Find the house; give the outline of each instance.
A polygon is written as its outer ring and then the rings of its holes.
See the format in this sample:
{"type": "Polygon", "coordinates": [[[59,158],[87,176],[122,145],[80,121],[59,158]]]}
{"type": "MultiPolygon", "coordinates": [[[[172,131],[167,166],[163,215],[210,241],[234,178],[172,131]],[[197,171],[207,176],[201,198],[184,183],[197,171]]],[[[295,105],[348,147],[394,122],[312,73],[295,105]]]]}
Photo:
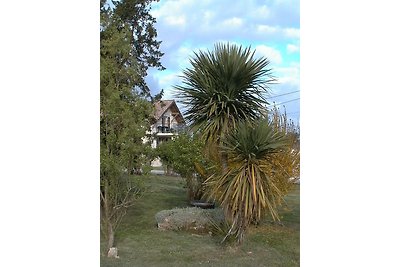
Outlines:
{"type": "MultiPolygon", "coordinates": [[[[151,147],[156,148],[160,144],[169,140],[178,135],[178,134],[183,128],[186,125],[183,117],[177,105],[174,100],[160,100],[153,105],[155,105],[154,122],[151,126],[149,133],[150,136],[152,136],[151,140],[151,147]]],[[[150,164],[153,166],[162,166],[161,160],[157,158],[150,164]]]]}
{"type": "Polygon", "coordinates": [[[177,105],[174,100],[161,100],[155,103],[155,113],[154,117],[156,122],[151,126],[151,134],[153,137],[152,148],[155,148],[161,143],[169,140],[178,134],[180,130],[182,130],[185,125],[184,119],[177,105]]]}

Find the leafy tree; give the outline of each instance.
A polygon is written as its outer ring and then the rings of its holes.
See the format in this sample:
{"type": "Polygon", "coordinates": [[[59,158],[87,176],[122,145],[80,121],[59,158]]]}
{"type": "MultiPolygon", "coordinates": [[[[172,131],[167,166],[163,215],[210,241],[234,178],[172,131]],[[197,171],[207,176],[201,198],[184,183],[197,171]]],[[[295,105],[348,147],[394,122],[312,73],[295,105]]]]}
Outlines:
{"type": "Polygon", "coordinates": [[[142,68],[133,52],[131,27],[127,24],[116,14],[114,10],[106,7],[105,1],[100,1],[100,161],[100,187],[101,229],[107,241],[107,249],[114,246],[115,231],[127,209],[139,195],[140,191],[137,176],[131,176],[130,173],[140,173],[150,161],[146,154],[150,151],[150,145],[142,142],[149,128],[153,108],[150,102],[144,97],[148,92],[139,90],[138,85],[143,78],[142,68]]]}
{"type": "Polygon", "coordinates": [[[112,1],[115,6],[115,13],[120,18],[123,23],[123,25],[129,29],[129,39],[131,46],[131,53],[137,64],[139,76],[135,84],[140,89],[139,92],[145,94],[146,96],[150,96],[150,90],[144,79],[147,75],[147,71],[149,67],[154,67],[160,70],[166,69],[161,64],[160,60],[163,55],[159,48],[160,48],[161,41],[157,41],[157,32],[154,26],[156,20],[150,13],[152,2],[157,2],[160,0],[121,0],[119,1],[112,1]]]}
{"type": "Polygon", "coordinates": [[[164,168],[164,174],[169,175],[171,174],[172,170],[172,166],[174,158],[174,150],[170,141],[166,141],[168,142],[163,142],[157,146],[157,147],[154,153],[154,157],[158,157],[161,161],[164,168]]]}
{"type": "Polygon", "coordinates": [[[181,133],[181,134],[168,142],[164,142],[157,147],[157,153],[164,165],[166,165],[172,168],[174,172],[179,174],[186,180],[188,191],[188,200],[201,199],[203,192],[203,180],[206,178],[203,170],[209,163],[205,157],[203,152],[204,150],[204,144],[201,139],[197,136],[186,133],[181,133]]]}

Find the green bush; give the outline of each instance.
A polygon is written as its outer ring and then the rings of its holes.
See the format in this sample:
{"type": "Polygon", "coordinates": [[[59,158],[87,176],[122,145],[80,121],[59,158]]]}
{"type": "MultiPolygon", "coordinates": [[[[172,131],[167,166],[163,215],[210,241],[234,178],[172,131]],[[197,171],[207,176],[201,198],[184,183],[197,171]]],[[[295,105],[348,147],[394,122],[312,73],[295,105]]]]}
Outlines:
{"type": "Polygon", "coordinates": [[[188,190],[188,201],[201,199],[203,195],[203,182],[205,179],[203,169],[207,168],[208,161],[203,154],[204,144],[198,136],[183,132],[178,136],[172,140],[164,142],[157,147],[155,154],[159,157],[166,168],[172,168],[174,172],[178,174],[186,180],[186,187],[188,190]]]}

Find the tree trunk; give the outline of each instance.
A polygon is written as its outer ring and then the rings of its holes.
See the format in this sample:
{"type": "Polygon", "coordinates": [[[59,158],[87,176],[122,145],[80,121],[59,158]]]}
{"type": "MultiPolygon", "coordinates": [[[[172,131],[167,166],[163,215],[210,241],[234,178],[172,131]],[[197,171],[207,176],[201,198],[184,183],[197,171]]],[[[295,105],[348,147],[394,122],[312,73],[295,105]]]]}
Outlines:
{"type": "Polygon", "coordinates": [[[107,252],[108,252],[110,248],[114,246],[114,230],[112,225],[109,221],[108,223],[108,228],[107,235],[108,233],[107,240],[107,252]]]}
{"type": "Polygon", "coordinates": [[[109,185],[105,184],[104,189],[103,208],[103,212],[102,216],[104,216],[104,222],[103,226],[106,227],[105,231],[105,235],[107,242],[106,254],[109,250],[114,244],[114,229],[111,220],[111,213],[112,207],[110,207],[110,205],[108,197],[109,192],[108,191],[108,186],[109,185]]]}
{"type": "Polygon", "coordinates": [[[168,164],[167,167],[167,175],[170,175],[168,176],[172,175],[172,169],[168,164]]]}
{"type": "Polygon", "coordinates": [[[188,201],[189,203],[194,200],[194,199],[193,182],[191,177],[186,177],[187,187],[187,193],[188,201]]]}

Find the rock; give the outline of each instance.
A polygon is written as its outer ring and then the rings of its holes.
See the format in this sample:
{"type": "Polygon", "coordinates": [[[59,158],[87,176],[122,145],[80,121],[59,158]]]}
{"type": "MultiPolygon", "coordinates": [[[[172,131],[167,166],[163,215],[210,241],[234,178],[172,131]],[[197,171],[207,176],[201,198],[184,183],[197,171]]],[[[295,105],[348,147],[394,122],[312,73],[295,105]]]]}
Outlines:
{"type": "Polygon", "coordinates": [[[118,253],[118,249],[115,247],[111,247],[108,252],[108,255],[106,255],[110,258],[112,257],[115,258],[119,258],[118,253]]]}
{"type": "Polygon", "coordinates": [[[186,208],[178,208],[170,210],[166,210],[158,212],[155,216],[156,222],[159,230],[187,230],[191,232],[200,233],[207,233],[212,227],[211,219],[217,223],[224,221],[223,213],[222,209],[203,209],[195,207],[188,207],[186,208]]]}

